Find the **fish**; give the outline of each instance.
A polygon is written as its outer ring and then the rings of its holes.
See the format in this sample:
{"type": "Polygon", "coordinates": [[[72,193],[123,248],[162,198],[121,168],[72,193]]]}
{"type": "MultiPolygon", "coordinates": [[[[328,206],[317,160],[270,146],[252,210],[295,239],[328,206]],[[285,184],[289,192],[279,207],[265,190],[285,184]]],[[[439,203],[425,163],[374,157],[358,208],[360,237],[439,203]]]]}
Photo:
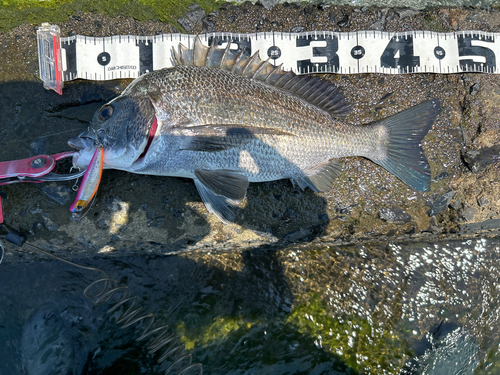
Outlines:
{"type": "Polygon", "coordinates": [[[431,171],[421,145],[441,109],[439,99],[430,99],[390,117],[364,125],[350,125],[344,120],[352,108],[341,90],[332,83],[317,76],[299,75],[274,65],[271,60],[261,60],[257,52],[251,56],[230,49],[231,42],[224,48],[219,48],[213,43],[206,47],[197,36],[191,49],[181,45],[172,51],[173,67],[147,73],[132,81],[121,94],[97,110],[88,129],[67,143],[80,150],[73,158],[74,167],[85,168],[99,143],[103,148],[103,168],[121,170],[139,174],[191,178],[207,209],[225,223],[234,222],[236,209],[245,197],[249,183],[288,179],[303,189],[308,187],[317,193],[332,190],[335,178],[342,172],[341,159],[354,156],[364,157],[384,168],[416,191],[429,191],[431,171]]]}

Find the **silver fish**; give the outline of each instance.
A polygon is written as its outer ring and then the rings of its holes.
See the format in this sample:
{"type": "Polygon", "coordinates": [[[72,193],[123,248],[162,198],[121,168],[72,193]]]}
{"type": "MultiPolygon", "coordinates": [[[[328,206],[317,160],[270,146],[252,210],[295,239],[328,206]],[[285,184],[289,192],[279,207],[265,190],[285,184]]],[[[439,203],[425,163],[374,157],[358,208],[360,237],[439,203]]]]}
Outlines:
{"type": "Polygon", "coordinates": [[[308,187],[317,192],[330,190],[341,169],[338,159],[351,156],[363,156],[383,167],[414,189],[420,191],[430,190],[430,168],[420,144],[431,127],[439,110],[440,105],[437,99],[429,100],[391,117],[362,126],[348,125],[340,120],[348,114],[350,107],[342,93],[331,83],[317,77],[296,75],[259,58],[257,54],[249,57],[231,52],[229,43],[226,49],[207,47],[197,38],[192,50],[181,45],[178,52],[173,51],[174,67],[148,73],[136,79],[118,96],[97,111],[88,130],[79,136],[83,140],[73,139],[67,143],[81,149],[72,162],[78,167],[87,167],[96,147],[88,147],[89,141],[104,147],[104,168],[118,169],[134,173],[192,178],[207,208],[224,222],[232,222],[235,216],[232,208],[244,199],[249,182],[256,182],[289,179],[303,189],[308,187]]]}

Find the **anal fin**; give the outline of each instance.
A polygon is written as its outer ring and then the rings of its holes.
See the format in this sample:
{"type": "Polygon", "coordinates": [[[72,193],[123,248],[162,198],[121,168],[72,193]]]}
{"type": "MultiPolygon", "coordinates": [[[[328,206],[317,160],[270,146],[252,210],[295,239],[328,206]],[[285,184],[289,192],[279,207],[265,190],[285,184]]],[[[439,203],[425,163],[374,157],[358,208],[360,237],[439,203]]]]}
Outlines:
{"type": "Polygon", "coordinates": [[[303,189],[310,187],[313,191],[318,192],[325,192],[331,190],[335,179],[341,172],[341,164],[336,161],[326,161],[324,162],[304,170],[304,176],[295,179],[296,183],[303,189]]]}

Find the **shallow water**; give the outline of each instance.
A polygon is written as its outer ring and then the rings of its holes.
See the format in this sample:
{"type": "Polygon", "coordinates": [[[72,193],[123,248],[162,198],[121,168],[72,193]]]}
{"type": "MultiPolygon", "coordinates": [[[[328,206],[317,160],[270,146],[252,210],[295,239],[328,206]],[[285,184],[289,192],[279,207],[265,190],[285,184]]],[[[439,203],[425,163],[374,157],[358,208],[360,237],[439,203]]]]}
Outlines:
{"type": "MultiPolygon", "coordinates": [[[[491,374],[500,372],[499,329],[499,275],[500,239],[478,240],[379,246],[297,246],[286,248],[212,254],[194,253],[177,256],[81,260],[81,264],[100,268],[126,286],[142,308],[141,314],[154,313],[157,320],[154,325],[168,324],[185,345],[194,362],[201,362],[206,374],[401,374],[491,374]]],[[[156,362],[161,354],[147,354],[148,339],[136,342],[145,326],[120,329],[116,321],[124,312],[105,312],[117,302],[113,300],[94,307],[94,299],[85,298],[82,291],[90,282],[103,276],[98,272],[82,270],[55,260],[35,263],[9,263],[7,258],[0,267],[0,305],[0,339],[4,344],[0,374],[48,374],[56,371],[78,374],[126,374],[159,373],[167,367],[169,358],[159,366],[156,362]]]]}

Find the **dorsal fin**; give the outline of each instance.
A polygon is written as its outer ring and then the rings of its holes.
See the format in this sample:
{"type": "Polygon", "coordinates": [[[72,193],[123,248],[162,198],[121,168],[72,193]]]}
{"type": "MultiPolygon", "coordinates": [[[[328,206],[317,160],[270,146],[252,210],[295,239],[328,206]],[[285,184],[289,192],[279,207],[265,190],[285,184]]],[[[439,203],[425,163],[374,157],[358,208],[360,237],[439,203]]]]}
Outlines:
{"type": "Polygon", "coordinates": [[[261,60],[257,52],[248,58],[243,51],[236,53],[230,50],[231,43],[224,49],[217,49],[215,39],[209,47],[205,46],[197,35],[193,49],[188,49],[180,43],[178,51],[172,48],[172,57],[175,65],[204,66],[226,70],[244,77],[255,79],[280,88],[304,99],[310,103],[328,112],[334,117],[340,118],[345,116],[349,113],[351,108],[346,99],[339,89],[331,83],[318,77],[297,75],[293,72],[283,70],[281,65],[275,66],[268,60],[261,60]]]}

